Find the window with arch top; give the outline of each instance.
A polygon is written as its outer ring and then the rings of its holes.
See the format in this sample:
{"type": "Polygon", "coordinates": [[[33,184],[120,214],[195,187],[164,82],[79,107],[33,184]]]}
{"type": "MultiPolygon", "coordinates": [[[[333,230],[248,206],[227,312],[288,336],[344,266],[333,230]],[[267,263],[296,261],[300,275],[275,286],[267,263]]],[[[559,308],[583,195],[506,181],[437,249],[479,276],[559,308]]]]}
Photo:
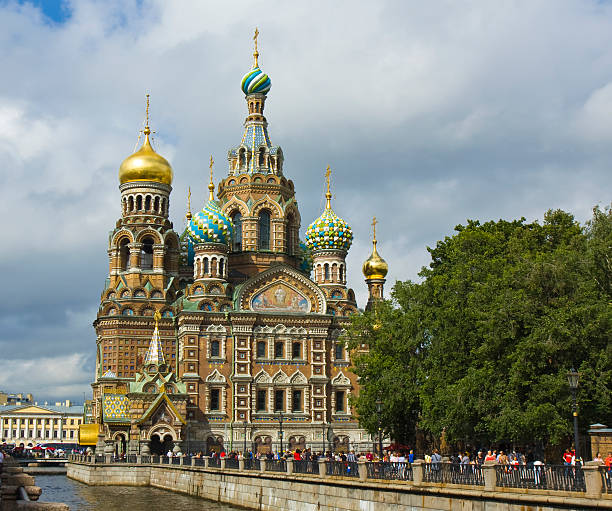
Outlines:
{"type": "Polygon", "coordinates": [[[262,210],[259,215],[258,224],[258,248],[262,250],[270,250],[270,212],[266,210],[262,210]]]}
{"type": "Polygon", "coordinates": [[[154,241],[149,235],[143,239],[143,245],[141,249],[141,255],[140,266],[142,270],[151,270],[153,267],[153,247],[154,241]]]}
{"type": "Polygon", "coordinates": [[[123,238],[120,243],[119,253],[120,259],[120,267],[121,271],[125,271],[130,268],[130,260],[129,239],[123,238]]]}
{"type": "Polygon", "coordinates": [[[233,248],[234,251],[242,251],[242,216],[240,212],[236,212],[232,217],[232,221],[234,225],[233,248]]]}

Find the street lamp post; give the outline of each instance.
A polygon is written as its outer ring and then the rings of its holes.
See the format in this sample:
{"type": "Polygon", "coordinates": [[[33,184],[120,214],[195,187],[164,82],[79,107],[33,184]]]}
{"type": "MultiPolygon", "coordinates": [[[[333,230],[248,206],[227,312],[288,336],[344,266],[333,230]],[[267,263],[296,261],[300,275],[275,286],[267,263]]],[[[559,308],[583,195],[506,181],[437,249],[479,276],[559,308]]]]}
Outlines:
{"type": "Polygon", "coordinates": [[[378,398],[376,402],[376,408],[378,419],[378,431],[379,451],[379,455],[382,460],[382,422],[381,418],[382,408],[382,402],[380,398],[378,398]]]}
{"type": "Polygon", "coordinates": [[[279,428],[280,448],[280,454],[282,457],[283,451],[283,428],[282,430],[283,416],[282,411],[279,411],[279,415],[278,419],[279,423],[279,428]]]}
{"type": "Polygon", "coordinates": [[[568,382],[572,393],[572,397],[573,401],[572,408],[574,428],[575,459],[577,464],[579,463],[578,461],[580,458],[579,451],[578,416],[576,396],[580,374],[573,367],[567,374],[568,382]]]}
{"type": "Polygon", "coordinates": [[[248,423],[245,419],[243,423],[244,427],[244,440],[243,453],[243,457],[247,456],[246,455],[247,445],[247,429],[248,423]]]}
{"type": "Polygon", "coordinates": [[[325,454],[326,448],[325,450],[326,439],[325,435],[326,429],[326,424],[325,419],[322,424],[322,454],[325,454]]]}

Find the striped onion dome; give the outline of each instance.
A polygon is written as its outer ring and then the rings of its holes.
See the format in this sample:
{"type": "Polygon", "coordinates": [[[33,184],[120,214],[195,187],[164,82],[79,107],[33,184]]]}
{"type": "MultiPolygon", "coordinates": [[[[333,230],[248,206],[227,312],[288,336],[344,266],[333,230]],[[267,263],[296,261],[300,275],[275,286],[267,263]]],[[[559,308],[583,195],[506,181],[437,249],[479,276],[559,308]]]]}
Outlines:
{"type": "Polygon", "coordinates": [[[241,88],[245,95],[257,93],[266,94],[271,90],[271,81],[268,75],[266,74],[257,66],[249,71],[243,78],[241,84],[241,88]]]}

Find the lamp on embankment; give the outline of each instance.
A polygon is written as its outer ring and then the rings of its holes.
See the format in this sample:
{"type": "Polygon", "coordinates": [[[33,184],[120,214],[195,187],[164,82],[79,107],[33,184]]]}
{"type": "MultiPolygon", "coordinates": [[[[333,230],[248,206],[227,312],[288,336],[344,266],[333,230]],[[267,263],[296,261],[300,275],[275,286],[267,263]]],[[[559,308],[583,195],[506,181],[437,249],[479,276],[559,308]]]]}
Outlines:
{"type": "Polygon", "coordinates": [[[578,420],[577,403],[576,396],[579,380],[580,373],[578,372],[572,367],[567,374],[568,381],[572,394],[572,401],[573,399],[572,407],[574,430],[575,459],[578,465],[580,457],[579,454],[579,447],[578,420]]]}

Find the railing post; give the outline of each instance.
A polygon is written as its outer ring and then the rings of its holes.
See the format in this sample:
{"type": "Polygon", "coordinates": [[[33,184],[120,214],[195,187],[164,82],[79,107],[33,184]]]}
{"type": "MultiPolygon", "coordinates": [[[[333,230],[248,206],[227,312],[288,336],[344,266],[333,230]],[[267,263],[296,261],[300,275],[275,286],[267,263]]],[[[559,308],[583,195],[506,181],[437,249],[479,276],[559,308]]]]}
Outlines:
{"type": "Polygon", "coordinates": [[[358,468],[358,472],[360,481],[364,481],[367,480],[367,465],[366,461],[360,460],[357,463],[358,468]]]}
{"type": "Polygon", "coordinates": [[[424,477],[425,464],[424,460],[419,459],[414,461],[412,465],[413,475],[413,483],[416,487],[422,485],[424,477]]]}
{"type": "Polygon", "coordinates": [[[137,455],[136,458],[136,463],[138,464],[142,464],[142,457],[141,455],[137,455]]]}
{"type": "Polygon", "coordinates": [[[210,457],[208,456],[204,456],[204,466],[205,468],[209,468],[210,467],[209,463],[210,457]]]}
{"type": "Polygon", "coordinates": [[[288,459],[286,460],[287,470],[287,474],[293,474],[294,470],[294,460],[292,459],[288,459]]]}
{"type": "Polygon", "coordinates": [[[319,476],[324,478],[325,477],[327,476],[326,464],[326,460],[321,458],[318,460],[319,466],[319,476]]]}
{"type": "Polygon", "coordinates": [[[262,458],[260,461],[260,472],[266,472],[267,468],[266,458],[262,458]]]}
{"type": "Polygon", "coordinates": [[[600,467],[605,466],[599,462],[589,461],[584,464],[582,468],[585,477],[586,495],[587,497],[600,498],[603,490],[602,478],[600,472],[600,467]]]}
{"type": "Polygon", "coordinates": [[[179,465],[184,465],[185,456],[184,455],[180,457],[180,460],[179,465]]]}
{"type": "Polygon", "coordinates": [[[497,479],[496,468],[498,464],[496,461],[487,461],[482,465],[482,469],[484,481],[484,491],[495,491],[497,486],[497,479]]]}
{"type": "Polygon", "coordinates": [[[244,457],[240,457],[238,461],[238,468],[240,471],[244,471],[245,467],[245,462],[244,457]]]}
{"type": "Polygon", "coordinates": [[[222,470],[226,468],[226,458],[221,458],[220,461],[220,467],[222,470]]]}
{"type": "Polygon", "coordinates": [[[106,464],[110,464],[112,460],[112,455],[108,454],[105,454],[105,462],[106,464]]]}
{"type": "Polygon", "coordinates": [[[195,462],[196,458],[197,457],[193,456],[191,458],[191,466],[195,466],[196,460],[195,462]]]}

